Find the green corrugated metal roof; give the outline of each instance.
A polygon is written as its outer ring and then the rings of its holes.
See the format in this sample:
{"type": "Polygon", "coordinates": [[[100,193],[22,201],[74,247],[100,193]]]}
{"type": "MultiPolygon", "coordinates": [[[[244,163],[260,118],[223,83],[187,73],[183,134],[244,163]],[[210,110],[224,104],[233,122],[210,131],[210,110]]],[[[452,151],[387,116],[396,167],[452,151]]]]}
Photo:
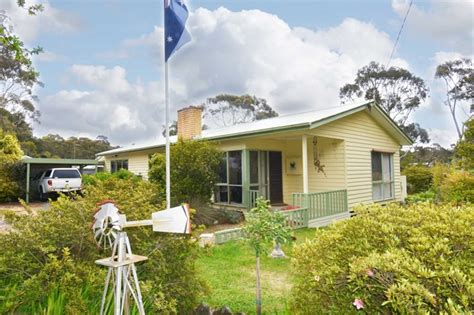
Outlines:
{"type": "Polygon", "coordinates": [[[100,162],[94,159],[66,159],[44,158],[25,158],[20,161],[25,164],[49,164],[70,165],[96,165],[100,162]]]}

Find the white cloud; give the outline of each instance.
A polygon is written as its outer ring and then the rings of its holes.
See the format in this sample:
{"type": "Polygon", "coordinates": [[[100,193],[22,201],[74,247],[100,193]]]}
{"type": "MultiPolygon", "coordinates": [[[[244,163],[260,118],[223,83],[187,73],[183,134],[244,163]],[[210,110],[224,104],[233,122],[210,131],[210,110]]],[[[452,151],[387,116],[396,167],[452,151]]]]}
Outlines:
{"type": "MultiPolygon", "coordinates": [[[[459,49],[465,52],[472,52],[474,35],[474,27],[473,12],[474,8],[472,0],[458,0],[454,1],[440,0],[432,0],[427,3],[423,3],[424,7],[420,6],[415,3],[412,7],[407,21],[406,30],[409,32],[414,32],[420,35],[428,36],[437,40],[443,44],[455,49],[459,49]]],[[[410,0],[392,0],[392,9],[402,18],[406,15],[410,0]]]]}
{"type": "MultiPolygon", "coordinates": [[[[174,90],[178,103],[202,102],[205,98],[223,92],[239,94],[248,93],[267,98],[270,104],[276,108],[278,112],[284,113],[339,105],[339,89],[344,83],[352,82],[358,69],[373,60],[385,63],[389,57],[393,44],[386,33],[379,31],[371,24],[348,18],[336,27],[315,31],[304,28],[292,28],[285,22],[276,16],[257,10],[233,12],[221,7],[214,11],[199,8],[191,15],[188,26],[193,37],[193,42],[184,47],[171,61],[170,87],[179,86],[180,90],[174,90]]],[[[153,41],[154,51],[161,51],[162,40],[153,41]]],[[[395,59],[394,64],[408,66],[406,61],[395,59]]],[[[155,34],[163,36],[160,28],[155,28],[155,34]]]]}
{"type": "MultiPolygon", "coordinates": [[[[211,11],[200,7],[189,17],[188,28],[194,40],[185,46],[170,61],[170,90],[172,113],[184,106],[202,103],[206,98],[222,93],[242,94],[247,93],[263,97],[281,114],[339,105],[339,89],[344,83],[352,82],[358,69],[373,60],[385,63],[390,54],[393,43],[387,34],[376,29],[374,25],[349,18],[332,28],[315,31],[303,28],[293,28],[276,16],[257,10],[234,12],[221,8],[211,11]]],[[[152,112],[149,108],[163,108],[162,81],[146,84],[138,82],[132,83],[127,80],[125,69],[116,67],[73,65],[70,71],[71,76],[91,87],[86,91],[61,91],[42,102],[43,121],[45,125],[53,124],[56,128],[79,131],[88,130],[95,135],[99,133],[107,135],[116,143],[145,141],[159,134],[163,123],[162,112],[152,112]],[[46,111],[57,117],[71,117],[75,122],[46,120],[46,111]]],[[[152,32],[135,39],[124,40],[116,52],[115,57],[134,57],[146,50],[162,61],[163,30],[156,26],[152,32]]],[[[408,67],[408,62],[395,58],[394,64],[408,67]]],[[[161,62],[157,62],[160,72],[161,62]]]]}
{"type": "Polygon", "coordinates": [[[39,109],[42,113],[41,124],[34,129],[40,134],[55,132],[67,137],[79,134],[86,134],[93,138],[99,135],[107,135],[112,142],[123,144],[142,139],[156,139],[160,133],[162,124],[161,117],[158,113],[162,108],[160,94],[156,92],[161,88],[155,81],[147,84],[127,82],[126,72],[122,67],[106,68],[102,66],[80,65],[73,65],[69,72],[72,80],[86,83],[91,87],[85,91],[73,90],[62,90],[43,99],[40,103],[39,109]]]}
{"type": "Polygon", "coordinates": [[[29,43],[35,40],[40,33],[54,32],[55,33],[67,33],[79,29],[81,24],[76,15],[58,9],[54,7],[47,1],[27,0],[25,7],[40,3],[44,6],[44,10],[36,15],[29,15],[27,10],[18,6],[16,0],[2,0],[2,6],[0,10],[4,10],[9,18],[15,33],[17,33],[22,40],[29,43]]]}

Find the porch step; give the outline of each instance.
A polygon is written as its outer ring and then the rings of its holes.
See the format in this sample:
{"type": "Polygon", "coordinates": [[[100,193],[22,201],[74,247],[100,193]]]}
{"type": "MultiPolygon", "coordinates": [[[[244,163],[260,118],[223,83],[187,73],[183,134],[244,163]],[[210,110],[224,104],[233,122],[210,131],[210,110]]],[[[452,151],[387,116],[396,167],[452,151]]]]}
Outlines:
{"type": "Polygon", "coordinates": [[[323,227],[328,225],[336,221],[346,219],[351,217],[351,213],[348,211],[341,213],[327,216],[315,219],[311,219],[308,223],[308,227],[312,228],[323,227]]]}

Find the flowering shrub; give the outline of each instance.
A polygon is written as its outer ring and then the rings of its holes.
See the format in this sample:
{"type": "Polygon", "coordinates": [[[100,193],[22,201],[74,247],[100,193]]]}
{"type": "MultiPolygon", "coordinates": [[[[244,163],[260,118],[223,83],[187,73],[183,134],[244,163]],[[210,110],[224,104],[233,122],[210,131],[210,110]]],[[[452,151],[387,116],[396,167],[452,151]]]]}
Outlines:
{"type": "Polygon", "coordinates": [[[293,265],[295,273],[295,284],[292,290],[292,311],[299,314],[319,314],[323,313],[346,314],[355,313],[359,310],[372,314],[407,313],[469,313],[474,304],[474,287],[472,263],[474,259],[474,233],[472,227],[474,220],[474,208],[471,204],[459,207],[421,203],[404,207],[394,204],[384,207],[377,205],[355,208],[358,215],[348,220],[332,225],[327,229],[317,230],[315,238],[297,246],[294,251],[293,265]]]}

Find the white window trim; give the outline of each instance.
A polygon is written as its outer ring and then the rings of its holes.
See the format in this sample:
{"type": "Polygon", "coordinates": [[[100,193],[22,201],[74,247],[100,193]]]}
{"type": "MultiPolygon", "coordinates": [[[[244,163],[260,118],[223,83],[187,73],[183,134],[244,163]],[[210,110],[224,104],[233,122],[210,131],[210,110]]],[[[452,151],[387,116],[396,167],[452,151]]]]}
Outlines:
{"type": "MultiPolygon", "coordinates": [[[[372,150],[371,153],[377,153],[381,154],[382,168],[382,180],[375,181],[371,180],[372,186],[371,184],[372,190],[372,196],[373,202],[381,203],[395,200],[395,188],[394,165],[394,153],[392,152],[386,152],[374,150],[372,150]],[[389,155],[391,180],[389,181],[384,180],[383,175],[384,174],[383,169],[383,155],[389,155]],[[374,184],[377,185],[381,185],[381,194],[382,198],[380,199],[375,199],[374,196],[374,184]],[[388,198],[383,198],[384,194],[384,184],[388,184],[386,183],[390,183],[391,191],[391,196],[388,198]]],[[[371,177],[373,176],[372,169],[372,163],[371,166],[371,177]]],[[[371,159],[371,164],[372,162],[372,157],[371,159]]]]}

